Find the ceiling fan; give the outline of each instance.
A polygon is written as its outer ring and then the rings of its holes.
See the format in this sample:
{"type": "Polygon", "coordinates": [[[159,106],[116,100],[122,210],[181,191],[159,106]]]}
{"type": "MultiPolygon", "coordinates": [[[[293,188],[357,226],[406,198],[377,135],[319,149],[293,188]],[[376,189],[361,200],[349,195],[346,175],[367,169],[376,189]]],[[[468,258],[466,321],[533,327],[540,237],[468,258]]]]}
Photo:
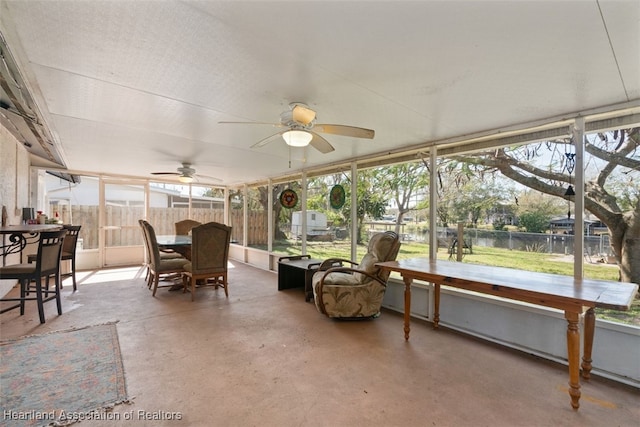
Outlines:
{"type": "Polygon", "coordinates": [[[196,170],[191,166],[191,163],[187,162],[183,162],[182,167],[178,167],[176,172],[152,172],[151,175],[178,175],[178,180],[182,183],[191,183],[197,178],[205,178],[210,180],[219,181],[220,179],[208,176],[200,175],[196,174],[196,170]]]}
{"type": "Polygon", "coordinates": [[[258,148],[275,141],[280,135],[289,146],[298,147],[303,147],[310,145],[322,153],[328,153],[335,150],[333,146],[324,138],[317,133],[323,133],[360,138],[373,139],[375,134],[374,130],[351,126],[331,124],[320,124],[316,123],[316,112],[303,103],[296,102],[289,104],[290,109],[280,114],[280,123],[246,122],[218,122],[228,124],[254,124],[271,125],[277,127],[287,128],[286,129],[261,140],[250,148],[258,148]]]}

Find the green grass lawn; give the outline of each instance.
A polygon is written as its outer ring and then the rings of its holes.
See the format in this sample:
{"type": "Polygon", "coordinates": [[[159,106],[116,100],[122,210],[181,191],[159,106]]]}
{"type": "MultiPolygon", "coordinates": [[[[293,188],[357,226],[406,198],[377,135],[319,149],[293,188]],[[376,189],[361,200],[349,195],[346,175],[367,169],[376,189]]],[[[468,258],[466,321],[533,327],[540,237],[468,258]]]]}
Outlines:
{"type": "MultiPolygon", "coordinates": [[[[519,251],[496,248],[475,246],[472,254],[465,254],[462,262],[479,264],[555,274],[573,276],[573,257],[544,253],[519,251]]],[[[349,243],[333,242],[307,242],[307,253],[314,258],[323,259],[336,257],[343,258],[349,258],[350,248],[349,243]]],[[[630,310],[625,312],[610,310],[596,309],[597,318],[610,320],[640,326],[640,298],[636,298],[630,310]]],[[[618,266],[599,263],[584,263],[584,276],[588,278],[618,281],[618,266]]],[[[429,244],[411,242],[402,244],[398,257],[400,259],[419,257],[429,257],[429,244]]],[[[300,247],[283,246],[274,248],[274,252],[291,255],[300,253],[300,247]]],[[[449,260],[448,251],[444,248],[439,248],[438,259],[449,260]]],[[[366,247],[358,247],[359,258],[365,253],[366,247]]]]}

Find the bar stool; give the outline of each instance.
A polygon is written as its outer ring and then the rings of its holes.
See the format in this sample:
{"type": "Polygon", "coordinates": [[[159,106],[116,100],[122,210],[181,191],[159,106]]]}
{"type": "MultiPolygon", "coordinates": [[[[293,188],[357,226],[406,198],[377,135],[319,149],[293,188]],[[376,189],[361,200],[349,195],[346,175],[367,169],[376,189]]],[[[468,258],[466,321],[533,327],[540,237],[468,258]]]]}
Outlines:
{"type": "Polygon", "coordinates": [[[60,275],[60,267],[63,242],[66,234],[66,230],[41,232],[37,251],[35,258],[35,263],[25,263],[6,266],[0,268],[0,279],[15,279],[20,281],[20,297],[1,298],[0,301],[19,301],[19,303],[0,311],[2,313],[20,307],[20,315],[24,315],[25,301],[32,300],[37,301],[40,323],[45,323],[44,303],[55,298],[57,307],[58,315],[62,314],[60,295],[61,280],[60,275]],[[55,276],[55,283],[53,289],[48,288],[50,276],[55,276]],[[30,296],[29,290],[35,290],[36,297],[30,296]],[[42,278],[46,278],[46,289],[42,285],[42,278]],[[32,281],[36,282],[34,286],[29,285],[32,281]]]}
{"type": "MultiPolygon", "coordinates": [[[[73,285],[73,290],[77,292],[76,274],[75,276],[76,266],[76,253],[77,243],[81,226],[67,225],[63,225],[63,227],[66,231],[66,235],[63,243],[61,260],[63,261],[67,260],[71,261],[71,267],[69,273],[61,273],[61,278],[72,277],[73,285]]],[[[36,254],[30,254],[27,258],[28,262],[31,263],[35,262],[36,254]]],[[[61,288],[63,287],[61,283],[61,288]]]]}

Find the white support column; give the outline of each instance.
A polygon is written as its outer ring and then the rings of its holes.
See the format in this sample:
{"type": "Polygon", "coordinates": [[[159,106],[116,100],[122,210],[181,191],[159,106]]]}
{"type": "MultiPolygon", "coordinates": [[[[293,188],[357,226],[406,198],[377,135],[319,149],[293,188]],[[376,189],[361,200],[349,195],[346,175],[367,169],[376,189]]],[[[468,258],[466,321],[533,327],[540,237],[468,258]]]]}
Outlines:
{"type": "Polygon", "coordinates": [[[226,225],[230,225],[231,223],[230,212],[231,214],[230,204],[231,206],[230,196],[230,192],[228,187],[223,188],[223,200],[224,198],[223,210],[224,224],[226,225]]]}
{"type": "Polygon", "coordinates": [[[98,222],[98,228],[99,232],[98,237],[98,250],[99,268],[105,267],[106,261],[106,253],[105,249],[106,245],[106,232],[105,228],[106,224],[106,209],[105,194],[106,190],[105,187],[104,176],[100,174],[99,179],[99,199],[98,222]]]}
{"type": "MultiPolygon", "coordinates": [[[[429,165],[430,171],[429,194],[429,259],[433,261],[437,260],[438,243],[437,220],[437,214],[438,194],[437,190],[438,180],[437,171],[438,173],[437,158],[437,148],[434,146],[430,148],[429,165]]],[[[436,310],[436,285],[432,283],[429,288],[428,318],[433,322],[436,310]]]]}
{"type": "Polygon", "coordinates": [[[144,189],[145,198],[144,203],[144,220],[148,220],[150,212],[151,195],[149,182],[148,180],[145,182],[144,189]]]}
{"type": "Polygon", "coordinates": [[[268,200],[267,204],[269,208],[267,212],[268,225],[267,227],[268,231],[267,248],[269,255],[273,250],[274,223],[273,218],[273,183],[271,179],[269,179],[267,185],[267,190],[268,200]]]}
{"type": "Polygon", "coordinates": [[[430,169],[429,198],[429,243],[430,247],[429,254],[429,260],[437,260],[438,243],[437,234],[437,175],[437,149],[435,146],[430,149],[429,165],[430,169]]]}
{"type": "Polygon", "coordinates": [[[192,183],[188,183],[189,189],[188,208],[188,218],[192,218],[192,192],[193,188],[192,183]]]}
{"type": "Polygon", "coordinates": [[[303,255],[307,255],[307,176],[306,172],[303,172],[301,178],[301,196],[300,200],[301,202],[301,223],[302,231],[301,252],[303,255]]]}
{"type": "MultiPolygon", "coordinates": [[[[243,231],[244,229],[243,236],[243,247],[246,249],[248,245],[248,219],[249,215],[248,210],[248,187],[246,183],[243,187],[243,231]]],[[[246,254],[245,257],[246,259],[246,254]]]]}
{"type": "Polygon", "coordinates": [[[584,166],[585,163],[584,158],[585,149],[584,140],[584,135],[585,121],[583,117],[577,117],[574,123],[573,132],[573,138],[575,146],[575,211],[574,234],[574,277],[577,279],[582,279],[584,270],[584,193],[585,189],[584,166]]]}
{"type": "Polygon", "coordinates": [[[358,239],[357,232],[358,234],[357,220],[357,181],[358,177],[357,170],[357,165],[354,161],[351,164],[351,260],[357,260],[357,243],[358,239]]]}

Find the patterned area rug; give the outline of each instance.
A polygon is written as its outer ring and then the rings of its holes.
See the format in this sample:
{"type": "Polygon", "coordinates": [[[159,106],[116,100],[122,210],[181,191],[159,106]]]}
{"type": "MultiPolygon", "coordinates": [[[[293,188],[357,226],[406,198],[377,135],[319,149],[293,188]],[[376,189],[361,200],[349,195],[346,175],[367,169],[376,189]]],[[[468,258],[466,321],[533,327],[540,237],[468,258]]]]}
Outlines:
{"type": "Polygon", "coordinates": [[[25,337],[14,340],[0,342],[0,426],[30,426],[67,425],[87,419],[109,419],[106,410],[114,405],[128,401],[125,379],[116,326],[114,323],[100,325],[25,337]]]}

